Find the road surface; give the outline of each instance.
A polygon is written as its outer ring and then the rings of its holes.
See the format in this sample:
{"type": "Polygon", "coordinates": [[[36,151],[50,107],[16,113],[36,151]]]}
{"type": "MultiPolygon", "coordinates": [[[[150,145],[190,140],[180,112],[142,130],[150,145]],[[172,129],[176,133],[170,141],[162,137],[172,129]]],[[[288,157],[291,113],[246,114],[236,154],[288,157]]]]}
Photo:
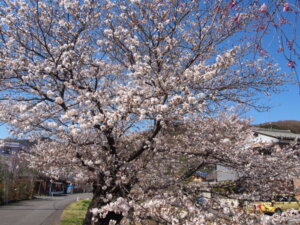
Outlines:
{"type": "Polygon", "coordinates": [[[87,193],[81,194],[75,194],[64,196],[55,196],[51,197],[47,196],[41,197],[37,197],[37,199],[29,200],[22,201],[6,205],[0,206],[0,224],[3,225],[58,225],[60,216],[64,208],[74,201],[78,199],[91,198],[93,194],[87,193]]]}

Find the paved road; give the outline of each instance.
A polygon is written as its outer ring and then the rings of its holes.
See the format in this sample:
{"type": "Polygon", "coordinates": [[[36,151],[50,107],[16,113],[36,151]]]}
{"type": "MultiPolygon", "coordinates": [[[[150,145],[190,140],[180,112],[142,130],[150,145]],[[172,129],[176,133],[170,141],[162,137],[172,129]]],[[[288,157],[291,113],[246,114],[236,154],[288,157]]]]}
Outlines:
{"type": "Polygon", "coordinates": [[[58,225],[60,216],[64,208],[69,204],[79,198],[81,199],[93,197],[90,193],[85,193],[83,194],[76,194],[64,196],[58,196],[50,197],[46,196],[31,200],[27,200],[9,204],[8,205],[0,206],[0,225],[58,225]]]}

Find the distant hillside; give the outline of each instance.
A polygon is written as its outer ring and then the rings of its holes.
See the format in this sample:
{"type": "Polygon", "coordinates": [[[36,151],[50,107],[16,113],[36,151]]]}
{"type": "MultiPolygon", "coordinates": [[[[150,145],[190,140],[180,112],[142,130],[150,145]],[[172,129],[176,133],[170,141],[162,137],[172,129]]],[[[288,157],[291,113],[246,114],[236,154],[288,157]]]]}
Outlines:
{"type": "Polygon", "coordinates": [[[285,121],[269,122],[265,123],[256,125],[255,126],[263,128],[268,128],[279,129],[290,130],[294,133],[299,133],[300,135],[300,121],[290,120],[283,120],[285,121]]]}

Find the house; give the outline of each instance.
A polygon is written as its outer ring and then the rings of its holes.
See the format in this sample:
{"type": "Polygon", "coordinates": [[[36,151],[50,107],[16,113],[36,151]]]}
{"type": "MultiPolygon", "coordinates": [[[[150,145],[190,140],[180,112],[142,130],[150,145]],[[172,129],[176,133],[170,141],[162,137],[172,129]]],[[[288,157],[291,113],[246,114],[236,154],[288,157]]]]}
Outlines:
{"type": "Polygon", "coordinates": [[[28,168],[28,162],[21,157],[17,157],[19,152],[28,152],[33,144],[33,143],[27,140],[3,139],[5,140],[1,140],[0,151],[0,166],[1,170],[0,179],[0,204],[6,203],[12,201],[27,199],[31,199],[33,196],[33,192],[35,173],[34,171],[28,168]]]}
{"type": "MultiPolygon", "coordinates": [[[[28,184],[33,185],[34,194],[41,195],[41,194],[45,195],[49,195],[62,194],[66,193],[68,183],[64,180],[53,180],[48,177],[41,176],[37,176],[37,171],[35,171],[28,169],[28,161],[21,157],[17,157],[18,153],[26,152],[28,153],[35,143],[28,140],[6,139],[2,139],[0,147],[0,155],[3,161],[8,169],[8,171],[16,176],[15,180],[19,180],[23,182],[27,182],[28,184]]],[[[1,194],[1,188],[0,191],[1,194]]]]}
{"type": "MultiPolygon", "coordinates": [[[[28,164],[26,160],[25,160],[21,157],[17,157],[18,153],[25,152],[29,152],[31,147],[35,144],[35,143],[28,140],[6,139],[2,139],[0,143],[0,156],[2,157],[10,172],[15,172],[22,168],[24,169],[27,165],[28,164]]],[[[32,177],[32,173],[30,172],[26,173],[25,171],[22,171],[22,177],[27,176],[32,177]]]]}
{"type": "Polygon", "coordinates": [[[230,180],[237,180],[238,178],[239,177],[237,172],[231,168],[229,167],[217,164],[217,166],[216,164],[209,173],[207,173],[203,180],[207,182],[220,182],[230,180]]]}
{"type": "MultiPolygon", "coordinates": [[[[300,134],[293,133],[289,130],[270,129],[264,128],[260,128],[256,127],[252,128],[253,132],[253,144],[251,147],[254,149],[259,149],[263,150],[275,145],[278,147],[282,147],[286,145],[294,142],[300,144],[300,134]]],[[[230,180],[231,181],[237,180],[239,177],[238,172],[233,169],[229,167],[222,165],[217,165],[205,176],[205,181],[212,182],[218,182],[230,180]]]]}
{"type": "MultiPolygon", "coordinates": [[[[5,177],[5,188],[8,189],[15,190],[10,187],[10,183],[19,181],[26,186],[30,186],[30,193],[37,195],[50,195],[71,194],[74,192],[81,192],[85,190],[90,190],[90,186],[87,183],[81,184],[76,183],[76,186],[69,182],[73,180],[72,177],[67,177],[55,180],[50,177],[45,176],[35,170],[29,169],[28,166],[29,162],[25,158],[21,157],[17,157],[19,153],[25,152],[30,154],[30,149],[34,146],[35,142],[32,142],[28,140],[7,139],[3,139],[0,143],[0,169],[2,163],[7,169],[7,173],[5,173],[8,177],[8,174],[14,174],[15,178],[11,181],[5,177]]],[[[9,192],[6,196],[2,195],[3,189],[0,181],[0,204],[2,198],[5,198],[5,202],[16,200],[21,200],[11,198],[9,192]]],[[[18,190],[16,190],[18,196],[19,194],[18,190]]],[[[0,179],[1,182],[1,176],[0,179]]]]}
{"type": "Polygon", "coordinates": [[[0,155],[7,156],[13,156],[22,151],[28,152],[30,148],[34,145],[34,142],[32,142],[28,140],[7,139],[3,139],[2,141],[1,139],[0,151],[0,155]]]}
{"type": "Polygon", "coordinates": [[[254,142],[257,144],[273,144],[278,143],[276,144],[284,145],[289,144],[293,142],[296,142],[300,144],[300,134],[293,133],[289,130],[270,129],[268,128],[253,128],[254,136],[254,142]]]}
{"type": "Polygon", "coordinates": [[[36,180],[35,178],[35,182],[34,193],[37,195],[48,195],[52,196],[55,195],[59,195],[66,194],[67,192],[68,182],[67,182],[64,180],[54,180],[48,177],[43,176],[39,175],[36,180]]]}

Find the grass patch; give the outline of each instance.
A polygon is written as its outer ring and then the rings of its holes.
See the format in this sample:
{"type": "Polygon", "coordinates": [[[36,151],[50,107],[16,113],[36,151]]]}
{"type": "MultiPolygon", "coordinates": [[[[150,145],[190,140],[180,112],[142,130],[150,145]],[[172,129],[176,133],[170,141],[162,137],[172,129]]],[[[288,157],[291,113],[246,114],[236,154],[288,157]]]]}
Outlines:
{"type": "Polygon", "coordinates": [[[91,201],[92,200],[81,200],[71,203],[63,212],[61,218],[60,224],[63,225],[82,225],[83,222],[85,217],[86,212],[91,201]]]}

